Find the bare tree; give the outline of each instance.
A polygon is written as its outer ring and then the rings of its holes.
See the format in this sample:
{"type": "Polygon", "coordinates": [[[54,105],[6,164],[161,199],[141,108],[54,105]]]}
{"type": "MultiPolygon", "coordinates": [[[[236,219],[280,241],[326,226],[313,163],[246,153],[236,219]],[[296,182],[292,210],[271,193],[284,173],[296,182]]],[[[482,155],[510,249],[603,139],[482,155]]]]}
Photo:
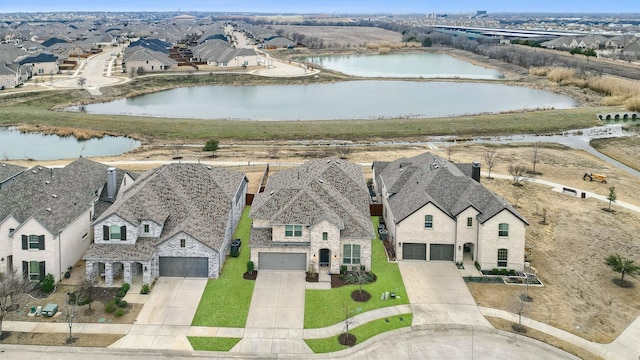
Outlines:
{"type": "Polygon", "coordinates": [[[496,151],[492,150],[487,150],[484,155],[484,158],[486,165],[488,169],[488,178],[491,178],[491,171],[492,169],[495,165],[496,159],[495,154],[496,156],[496,151]]]}
{"type": "Polygon", "coordinates": [[[343,340],[342,344],[345,345],[348,343],[349,339],[350,336],[349,331],[350,326],[355,325],[356,321],[353,315],[352,311],[350,311],[349,307],[347,304],[343,304],[344,314],[344,322],[345,332],[343,335],[342,340],[343,340]]]}
{"type": "Polygon", "coordinates": [[[31,283],[22,279],[14,272],[12,273],[4,274],[0,275],[0,338],[2,335],[2,323],[4,318],[9,312],[16,311],[19,307],[18,296],[27,292],[31,287],[31,283]]]}
{"type": "Polygon", "coordinates": [[[89,314],[92,310],[91,305],[93,300],[92,297],[94,289],[97,285],[98,281],[98,273],[95,269],[92,273],[83,278],[76,290],[76,301],[82,304],[88,304],[88,310],[89,314]]]}
{"type": "Polygon", "coordinates": [[[267,150],[267,154],[269,158],[273,159],[277,159],[279,157],[279,153],[280,149],[277,145],[271,145],[267,150]]]}
{"type": "Polygon", "coordinates": [[[72,295],[71,297],[71,291],[68,295],[69,301],[68,300],[67,311],[65,317],[67,324],[69,328],[69,336],[66,340],[66,343],[69,344],[74,343],[75,339],[72,334],[72,329],[75,316],[76,318],[78,300],[76,296],[71,302],[72,295]]]}
{"type": "Polygon", "coordinates": [[[345,144],[344,144],[337,146],[337,148],[336,149],[341,160],[342,159],[347,159],[349,154],[351,153],[352,149],[348,146],[345,144]]]}
{"type": "Polygon", "coordinates": [[[136,70],[135,67],[131,67],[130,70],[129,75],[132,80],[134,78],[136,74],[136,70]]]}
{"type": "Polygon", "coordinates": [[[518,208],[519,206],[519,201],[521,200],[525,193],[525,191],[524,189],[520,187],[517,187],[513,190],[512,195],[514,199],[514,208],[518,208]]]}
{"type": "Polygon", "coordinates": [[[522,182],[525,178],[525,174],[527,173],[527,168],[525,165],[519,164],[512,165],[514,164],[510,165],[509,164],[508,170],[509,174],[513,177],[513,184],[517,186],[522,186],[522,182]]]}
{"type": "Polygon", "coordinates": [[[454,145],[450,145],[445,148],[445,153],[446,153],[448,157],[448,161],[451,161],[451,156],[456,150],[455,146],[454,145]]]}
{"type": "Polygon", "coordinates": [[[533,174],[538,174],[536,170],[536,166],[539,161],[539,149],[538,144],[536,141],[534,144],[532,155],[532,162],[533,166],[532,171],[533,174]]]}
{"type": "MultiPolygon", "coordinates": [[[[358,295],[361,301],[363,298],[363,292],[362,287],[372,281],[372,276],[361,268],[359,266],[357,269],[352,271],[346,275],[347,282],[358,285],[359,289],[358,290],[358,295]]],[[[365,291],[366,295],[368,293],[365,291]]]]}
{"type": "Polygon", "coordinates": [[[78,77],[77,83],[80,88],[84,88],[84,87],[86,84],[86,78],[82,77],[80,77],[79,79],[78,77]]]}
{"type": "Polygon", "coordinates": [[[178,160],[183,158],[182,157],[180,154],[181,149],[185,146],[184,145],[183,143],[176,143],[175,146],[176,154],[173,158],[174,160],[178,160]]]}

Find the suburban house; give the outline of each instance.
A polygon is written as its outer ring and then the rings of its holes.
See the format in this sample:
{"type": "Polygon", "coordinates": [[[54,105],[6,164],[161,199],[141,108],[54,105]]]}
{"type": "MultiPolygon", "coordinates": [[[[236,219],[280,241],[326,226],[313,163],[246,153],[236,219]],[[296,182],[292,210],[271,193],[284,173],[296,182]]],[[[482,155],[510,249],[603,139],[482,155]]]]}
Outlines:
{"type": "Polygon", "coordinates": [[[37,282],[50,272],[59,281],[69,267],[75,265],[80,259],[91,243],[90,225],[94,216],[96,216],[114,200],[120,187],[117,183],[108,183],[108,172],[112,171],[114,180],[126,181],[124,172],[86,159],[80,158],[62,168],[48,168],[37,166],[26,170],[15,168],[11,172],[15,173],[0,191],[0,272],[22,271],[24,278],[37,282]]]}
{"type": "Polygon", "coordinates": [[[398,259],[406,260],[453,261],[460,264],[466,256],[480,265],[481,269],[506,268],[523,271],[525,250],[525,229],[528,223],[507,201],[480,184],[480,164],[454,164],[428,152],[411,158],[403,158],[390,162],[373,162],[374,187],[377,200],[383,204],[383,215],[390,240],[395,248],[398,259]]]}
{"type": "Polygon", "coordinates": [[[172,68],[177,67],[178,63],[176,60],[172,59],[164,52],[152,50],[148,48],[140,46],[136,46],[131,48],[132,47],[126,49],[123,61],[123,68],[129,71],[136,70],[134,71],[153,72],[171,70],[172,68]]]}
{"type": "Polygon", "coordinates": [[[22,66],[32,66],[32,75],[45,75],[56,74],[59,72],[58,63],[58,58],[54,55],[47,53],[38,53],[40,54],[24,57],[17,62],[22,66]]]}
{"type": "Polygon", "coordinates": [[[21,65],[8,63],[2,62],[4,63],[0,63],[0,90],[5,89],[16,87],[23,84],[25,80],[28,80],[29,73],[27,70],[28,67],[22,67],[21,65]]]}
{"type": "Polygon", "coordinates": [[[217,39],[213,40],[210,40],[198,45],[192,49],[193,55],[191,61],[205,63],[208,65],[220,67],[237,67],[258,66],[258,57],[256,52],[252,49],[234,48],[224,41],[217,39]]]}
{"type": "Polygon", "coordinates": [[[169,164],[148,172],[137,179],[133,186],[127,189],[113,205],[94,221],[94,241],[85,254],[87,276],[100,275],[108,287],[118,279],[128,283],[136,281],[148,284],[160,276],[194,277],[217,278],[223,266],[232,237],[246,203],[247,180],[244,174],[201,164],[169,164]]]}
{"type": "Polygon", "coordinates": [[[253,221],[250,237],[251,259],[258,269],[293,270],[307,270],[311,268],[338,273],[341,266],[371,268],[371,243],[375,236],[369,211],[370,197],[361,166],[344,160],[329,158],[312,161],[297,167],[281,171],[269,176],[264,192],[257,194],[253,201],[251,210],[249,215],[253,221]]]}

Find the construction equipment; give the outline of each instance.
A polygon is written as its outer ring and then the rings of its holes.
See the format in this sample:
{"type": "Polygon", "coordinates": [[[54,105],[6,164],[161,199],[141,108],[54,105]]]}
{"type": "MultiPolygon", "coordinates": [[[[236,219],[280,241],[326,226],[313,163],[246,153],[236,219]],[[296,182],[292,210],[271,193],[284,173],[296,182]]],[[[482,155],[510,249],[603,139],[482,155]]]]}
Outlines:
{"type": "Polygon", "coordinates": [[[583,177],[583,180],[586,181],[598,181],[607,184],[606,175],[597,174],[593,173],[585,173],[583,177]]]}

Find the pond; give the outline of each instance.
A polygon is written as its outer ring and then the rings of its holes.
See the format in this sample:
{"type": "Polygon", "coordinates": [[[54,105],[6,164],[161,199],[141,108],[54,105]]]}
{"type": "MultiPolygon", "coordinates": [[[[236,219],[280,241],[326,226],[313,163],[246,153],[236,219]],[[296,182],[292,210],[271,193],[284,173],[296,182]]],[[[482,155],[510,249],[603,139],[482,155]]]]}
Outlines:
{"type": "Polygon", "coordinates": [[[431,53],[412,53],[410,54],[366,55],[345,55],[317,56],[300,58],[300,60],[313,63],[327,69],[338,71],[347,75],[365,77],[421,78],[453,78],[476,79],[503,79],[503,75],[500,71],[483,67],[466,62],[445,54],[431,53]]]}
{"type": "Polygon", "coordinates": [[[36,133],[22,133],[18,130],[14,128],[0,128],[0,158],[7,160],[23,159],[44,160],[48,160],[83,157],[107,156],[118,155],[131,150],[141,145],[140,141],[135,140],[125,137],[106,136],[102,138],[97,138],[80,141],[73,137],[62,137],[55,135],[47,135],[36,133]]]}
{"type": "Polygon", "coordinates": [[[129,115],[171,118],[217,119],[270,121],[371,119],[392,118],[421,118],[444,117],[484,113],[495,113],[531,109],[564,109],[577,107],[578,103],[570,97],[542,90],[500,84],[460,82],[438,82],[367,80],[304,85],[218,86],[179,88],[105,103],[91,104],[83,107],[83,111],[95,114],[129,115]]]}

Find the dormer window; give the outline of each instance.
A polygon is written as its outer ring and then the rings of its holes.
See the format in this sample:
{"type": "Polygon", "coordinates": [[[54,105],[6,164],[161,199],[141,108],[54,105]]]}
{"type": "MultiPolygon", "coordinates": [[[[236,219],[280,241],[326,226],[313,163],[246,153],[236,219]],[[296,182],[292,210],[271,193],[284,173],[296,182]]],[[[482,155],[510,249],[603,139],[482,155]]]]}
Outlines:
{"type": "Polygon", "coordinates": [[[143,225],[144,229],[144,233],[147,234],[149,233],[150,229],[150,228],[149,224],[145,224],[143,225]]]}
{"type": "Polygon", "coordinates": [[[113,225],[109,226],[105,225],[103,227],[103,240],[121,240],[125,241],[126,239],[126,226],[113,225]]]}

